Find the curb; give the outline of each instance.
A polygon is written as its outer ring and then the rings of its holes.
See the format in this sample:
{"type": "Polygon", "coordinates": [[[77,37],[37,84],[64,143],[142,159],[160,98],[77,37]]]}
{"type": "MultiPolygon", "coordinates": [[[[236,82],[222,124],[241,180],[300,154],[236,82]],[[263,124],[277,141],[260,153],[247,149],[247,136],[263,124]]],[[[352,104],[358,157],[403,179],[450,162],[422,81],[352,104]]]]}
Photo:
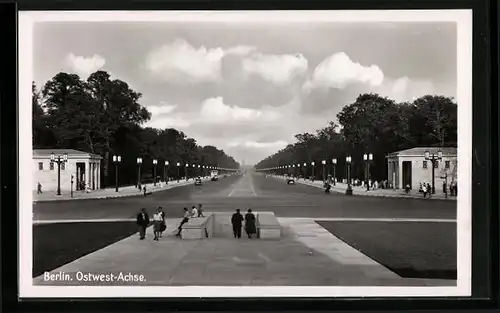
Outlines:
{"type": "MultiPolygon", "coordinates": [[[[365,194],[353,193],[353,196],[369,197],[388,198],[410,199],[436,200],[445,201],[457,201],[456,197],[454,198],[427,198],[425,199],[421,197],[417,196],[394,195],[383,195],[365,194]]],[[[310,183],[297,181],[297,183],[301,183],[300,184],[318,188],[323,189],[323,187],[318,185],[312,184],[310,183]]],[[[331,191],[337,193],[341,194],[345,193],[345,190],[340,190],[332,188],[331,191]]]]}
{"type": "MultiPolygon", "coordinates": [[[[46,202],[72,201],[85,200],[109,199],[120,198],[130,197],[137,196],[143,196],[143,192],[138,192],[133,194],[128,194],[108,195],[91,197],[79,198],[67,198],[51,199],[33,200],[33,203],[46,202]]],[[[178,187],[187,186],[185,185],[190,185],[192,182],[188,183],[180,183],[176,185],[173,186],[171,185],[167,188],[152,190],[150,191],[153,193],[172,189],[178,187]]]]}

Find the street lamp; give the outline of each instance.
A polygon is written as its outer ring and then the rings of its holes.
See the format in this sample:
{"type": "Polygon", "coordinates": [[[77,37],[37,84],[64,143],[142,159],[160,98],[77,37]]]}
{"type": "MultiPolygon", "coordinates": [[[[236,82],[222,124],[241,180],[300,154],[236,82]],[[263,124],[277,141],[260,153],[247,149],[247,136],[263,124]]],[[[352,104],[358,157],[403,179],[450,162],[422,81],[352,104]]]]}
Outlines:
{"type": "Polygon", "coordinates": [[[312,170],[311,177],[311,181],[314,181],[315,179],[315,162],[313,162],[315,161],[311,162],[312,170]]]}
{"type": "Polygon", "coordinates": [[[346,156],[347,177],[347,184],[348,184],[345,195],[352,195],[353,193],[352,187],[351,186],[350,169],[351,164],[352,160],[351,156],[346,156]]]}
{"type": "Polygon", "coordinates": [[[141,170],[142,158],[138,157],[137,159],[138,171],[138,178],[137,183],[138,181],[137,185],[138,189],[141,189],[141,170]]]}
{"type": "Polygon", "coordinates": [[[51,152],[50,159],[51,164],[56,163],[57,163],[58,167],[58,180],[57,195],[59,196],[61,195],[60,182],[60,172],[61,164],[66,163],[68,159],[68,157],[67,153],[65,153],[61,156],[62,155],[55,156],[53,152],[52,154],[51,152]]]}
{"type": "Polygon", "coordinates": [[[437,151],[437,155],[433,153],[432,154],[428,151],[425,151],[425,160],[431,161],[432,165],[432,194],[436,193],[435,192],[435,168],[438,163],[438,161],[441,161],[442,159],[442,152],[440,149],[437,151]]]}
{"type": "Polygon", "coordinates": [[[157,159],[153,159],[153,171],[154,179],[153,183],[154,181],[154,186],[156,186],[156,168],[158,161],[157,159]]]}
{"type": "Polygon", "coordinates": [[[74,178],[74,174],[71,174],[71,198],[73,198],[73,190],[74,178]]]}
{"type": "Polygon", "coordinates": [[[168,183],[168,171],[169,161],[166,160],[164,163],[164,180],[167,185],[168,183]]]}
{"type": "Polygon", "coordinates": [[[336,169],[337,159],[335,158],[332,159],[333,169],[333,184],[335,187],[336,183],[336,169]]]}
{"type": "Polygon", "coordinates": [[[367,154],[365,153],[363,157],[363,158],[365,162],[365,174],[366,178],[367,190],[368,192],[370,189],[370,164],[373,159],[373,154],[371,153],[367,154]]]}
{"type": "Polygon", "coordinates": [[[323,170],[322,177],[324,184],[325,182],[325,174],[326,160],[322,160],[323,170]]]}
{"type": "Polygon", "coordinates": [[[188,168],[189,170],[189,165],[187,162],[185,165],[185,171],[186,181],[190,180],[189,179],[188,168]]]}
{"type": "Polygon", "coordinates": [[[121,156],[114,155],[113,158],[113,162],[115,165],[115,191],[117,192],[119,191],[118,182],[118,165],[121,161],[121,156]]]}
{"type": "Polygon", "coordinates": [[[180,162],[178,162],[176,163],[177,169],[177,181],[179,184],[180,178],[180,162]]]}

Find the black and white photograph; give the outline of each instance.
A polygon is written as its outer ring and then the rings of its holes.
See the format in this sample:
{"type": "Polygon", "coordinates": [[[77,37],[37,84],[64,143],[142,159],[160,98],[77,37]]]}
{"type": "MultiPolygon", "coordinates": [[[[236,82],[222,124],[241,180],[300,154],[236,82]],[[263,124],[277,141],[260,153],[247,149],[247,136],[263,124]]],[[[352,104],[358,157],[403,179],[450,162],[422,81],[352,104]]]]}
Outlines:
{"type": "Polygon", "coordinates": [[[24,11],[19,13],[19,69],[20,297],[268,297],[471,296],[472,10],[392,11],[175,11],[106,12],[24,11]]]}

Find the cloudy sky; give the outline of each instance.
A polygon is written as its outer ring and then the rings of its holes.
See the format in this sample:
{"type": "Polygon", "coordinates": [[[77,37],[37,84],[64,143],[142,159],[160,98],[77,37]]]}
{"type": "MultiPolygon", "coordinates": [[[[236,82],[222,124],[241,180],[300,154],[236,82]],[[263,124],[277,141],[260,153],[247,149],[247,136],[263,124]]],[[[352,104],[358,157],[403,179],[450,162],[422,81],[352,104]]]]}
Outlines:
{"type": "Polygon", "coordinates": [[[144,94],[141,102],[153,115],[147,126],[180,129],[203,145],[213,145],[223,149],[238,160],[252,164],[292,142],[295,134],[307,131],[311,132],[326,125],[346,105],[352,103],[360,93],[375,92],[398,101],[410,100],[428,93],[456,97],[456,27],[454,23],[289,23],[277,24],[197,22],[179,23],[172,22],[142,23],[63,23],[45,22],[36,24],[34,32],[34,78],[39,87],[60,71],[73,72],[84,78],[97,69],[107,70],[113,77],[126,81],[134,89],[144,94]]]}

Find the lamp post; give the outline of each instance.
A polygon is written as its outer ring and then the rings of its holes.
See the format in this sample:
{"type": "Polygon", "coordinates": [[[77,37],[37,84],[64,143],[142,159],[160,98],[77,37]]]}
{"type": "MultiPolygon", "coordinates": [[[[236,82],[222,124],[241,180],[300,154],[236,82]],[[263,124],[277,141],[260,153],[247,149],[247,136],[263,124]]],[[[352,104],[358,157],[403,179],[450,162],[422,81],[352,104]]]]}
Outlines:
{"type": "Polygon", "coordinates": [[[324,183],[326,182],[325,177],[325,176],[326,160],[322,160],[323,169],[322,178],[324,183]]]}
{"type": "Polygon", "coordinates": [[[373,159],[373,154],[371,153],[367,154],[365,153],[363,157],[363,158],[365,162],[365,173],[366,177],[367,191],[371,190],[370,189],[370,164],[373,159]]]}
{"type": "Polygon", "coordinates": [[[176,163],[177,169],[177,181],[179,184],[180,178],[180,162],[178,162],[176,163]]]}
{"type": "Polygon", "coordinates": [[[190,180],[189,179],[188,171],[189,167],[189,165],[187,162],[185,165],[185,169],[186,181],[190,180]]]}
{"type": "Polygon", "coordinates": [[[154,179],[153,181],[153,185],[156,186],[156,168],[158,161],[157,159],[153,159],[153,175],[154,179]]]}
{"type": "Polygon", "coordinates": [[[432,153],[432,155],[429,151],[425,151],[425,160],[431,161],[432,165],[432,194],[436,193],[435,192],[435,168],[438,163],[438,161],[441,161],[442,159],[442,151],[438,149],[437,154],[432,153]]]}
{"type": "Polygon", "coordinates": [[[66,163],[68,159],[68,157],[67,153],[65,153],[61,156],[62,155],[55,156],[55,154],[53,153],[51,153],[50,158],[52,164],[55,163],[57,163],[58,167],[58,180],[57,195],[59,196],[61,195],[60,182],[60,172],[61,164],[66,163]]]}
{"type": "Polygon", "coordinates": [[[351,164],[352,160],[351,156],[347,156],[346,158],[347,176],[347,184],[348,184],[345,195],[352,195],[353,193],[352,187],[351,186],[350,169],[351,164]]]}
{"type": "Polygon", "coordinates": [[[336,183],[336,169],[337,159],[335,158],[332,159],[333,169],[333,184],[335,187],[336,183]]]}
{"type": "Polygon", "coordinates": [[[304,175],[304,180],[308,179],[306,178],[307,176],[307,163],[303,163],[304,175]]]}
{"type": "Polygon", "coordinates": [[[74,178],[74,174],[71,174],[71,198],[73,198],[73,190],[74,178]]]}
{"type": "Polygon", "coordinates": [[[201,176],[202,176],[201,173],[201,165],[198,165],[198,175],[201,176]]]}
{"type": "Polygon", "coordinates": [[[117,192],[119,191],[118,182],[118,165],[121,161],[121,156],[114,155],[113,158],[113,162],[115,165],[115,191],[117,192]]]}
{"type": "Polygon", "coordinates": [[[138,157],[137,159],[138,171],[138,176],[137,185],[138,189],[141,189],[141,170],[142,158],[138,157]]]}
{"type": "Polygon", "coordinates": [[[168,183],[168,171],[169,161],[166,160],[164,163],[164,180],[167,185],[168,183]]]}
{"type": "Polygon", "coordinates": [[[313,162],[315,161],[311,162],[312,170],[311,177],[311,181],[314,181],[315,179],[315,162],[313,162]]]}

